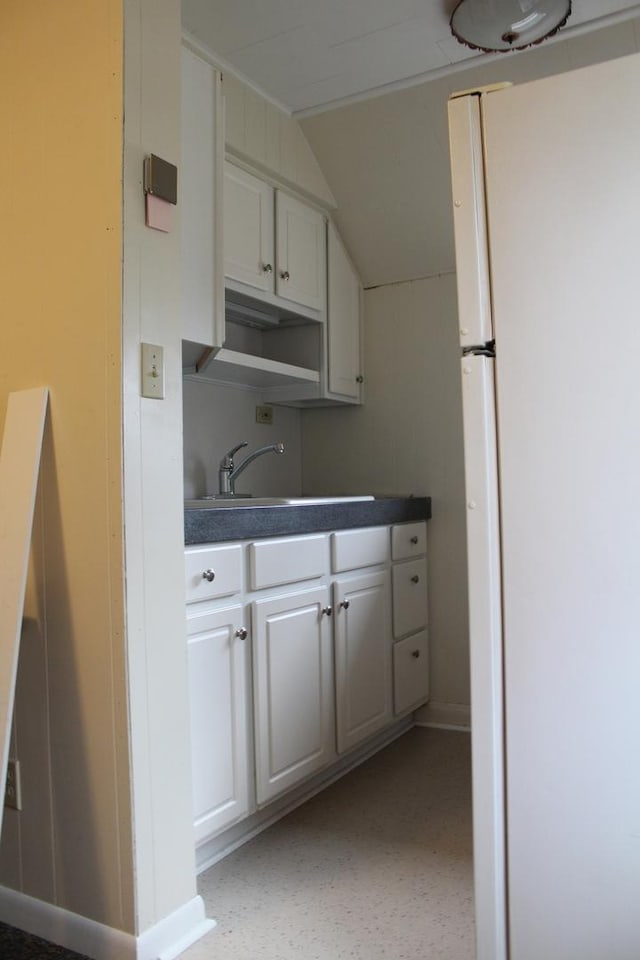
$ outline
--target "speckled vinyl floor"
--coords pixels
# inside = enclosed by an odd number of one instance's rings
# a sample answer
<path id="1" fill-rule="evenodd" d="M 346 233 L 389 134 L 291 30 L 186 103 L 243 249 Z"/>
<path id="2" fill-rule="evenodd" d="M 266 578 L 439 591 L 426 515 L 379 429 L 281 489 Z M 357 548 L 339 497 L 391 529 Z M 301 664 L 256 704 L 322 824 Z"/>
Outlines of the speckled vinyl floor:
<path id="1" fill-rule="evenodd" d="M 472 887 L 470 745 L 468 734 L 415 727 L 384 750 L 200 876 L 199 890 L 205 901 L 208 915 L 218 921 L 213 931 L 180 956 L 180 960 L 394 960 L 470 960 L 474 957 Z"/>

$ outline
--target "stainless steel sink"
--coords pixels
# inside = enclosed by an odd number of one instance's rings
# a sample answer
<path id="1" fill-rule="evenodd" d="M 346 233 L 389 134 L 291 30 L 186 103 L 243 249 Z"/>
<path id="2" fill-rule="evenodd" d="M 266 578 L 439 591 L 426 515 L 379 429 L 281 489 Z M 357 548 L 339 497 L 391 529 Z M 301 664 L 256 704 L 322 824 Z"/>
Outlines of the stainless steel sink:
<path id="1" fill-rule="evenodd" d="M 244 498 L 240 497 L 228 498 L 209 497 L 185 500 L 185 509 L 228 508 L 274 506 L 291 506 L 331 504 L 373 500 L 374 496 L 368 495 L 366 496 L 325 497 L 294 497 L 290 498 L 268 497 L 254 497 Z"/>

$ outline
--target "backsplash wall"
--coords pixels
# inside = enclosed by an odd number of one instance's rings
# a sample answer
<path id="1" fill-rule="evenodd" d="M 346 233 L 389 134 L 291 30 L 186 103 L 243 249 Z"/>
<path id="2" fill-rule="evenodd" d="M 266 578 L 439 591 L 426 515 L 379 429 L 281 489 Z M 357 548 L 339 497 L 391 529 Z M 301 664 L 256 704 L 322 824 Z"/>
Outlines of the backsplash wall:
<path id="1" fill-rule="evenodd" d="M 264 403 L 262 394 L 256 391 L 204 381 L 184 379 L 183 386 L 184 472 L 184 497 L 188 499 L 218 492 L 218 468 L 220 460 L 229 449 L 243 440 L 248 440 L 248 446 L 236 454 L 236 463 L 258 448 L 276 442 L 284 442 L 285 455 L 266 454 L 254 461 L 237 481 L 237 491 L 258 496 L 296 496 L 302 493 L 301 468 L 301 416 L 299 410 L 280 406 L 273 406 L 273 425 L 256 424 L 256 405 Z"/>

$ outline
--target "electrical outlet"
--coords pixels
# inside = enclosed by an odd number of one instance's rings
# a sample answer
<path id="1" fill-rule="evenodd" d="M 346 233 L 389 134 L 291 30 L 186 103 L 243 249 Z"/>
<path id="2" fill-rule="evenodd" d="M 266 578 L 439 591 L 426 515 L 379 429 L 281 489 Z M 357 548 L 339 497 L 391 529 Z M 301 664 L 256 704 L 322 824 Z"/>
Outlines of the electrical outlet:
<path id="1" fill-rule="evenodd" d="M 256 408 L 256 422 L 262 424 L 273 424 L 273 407 L 269 405 L 258 405 Z"/>
<path id="2" fill-rule="evenodd" d="M 22 803 L 20 773 L 20 761 L 9 759 L 7 766 L 7 775 L 5 787 L 5 793 L 4 806 L 18 811 L 22 811 Z"/>

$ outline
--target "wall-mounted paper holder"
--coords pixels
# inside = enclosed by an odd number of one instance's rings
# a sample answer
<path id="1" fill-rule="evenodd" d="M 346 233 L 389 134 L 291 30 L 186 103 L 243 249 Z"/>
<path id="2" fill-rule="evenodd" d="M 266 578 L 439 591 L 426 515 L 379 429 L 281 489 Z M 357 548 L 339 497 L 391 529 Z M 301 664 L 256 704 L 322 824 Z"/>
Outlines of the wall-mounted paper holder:
<path id="1" fill-rule="evenodd" d="M 177 204 L 177 167 L 152 153 L 145 158 L 144 165 L 145 221 L 147 226 L 165 232 L 170 232 L 172 224 L 172 207 Z"/>

